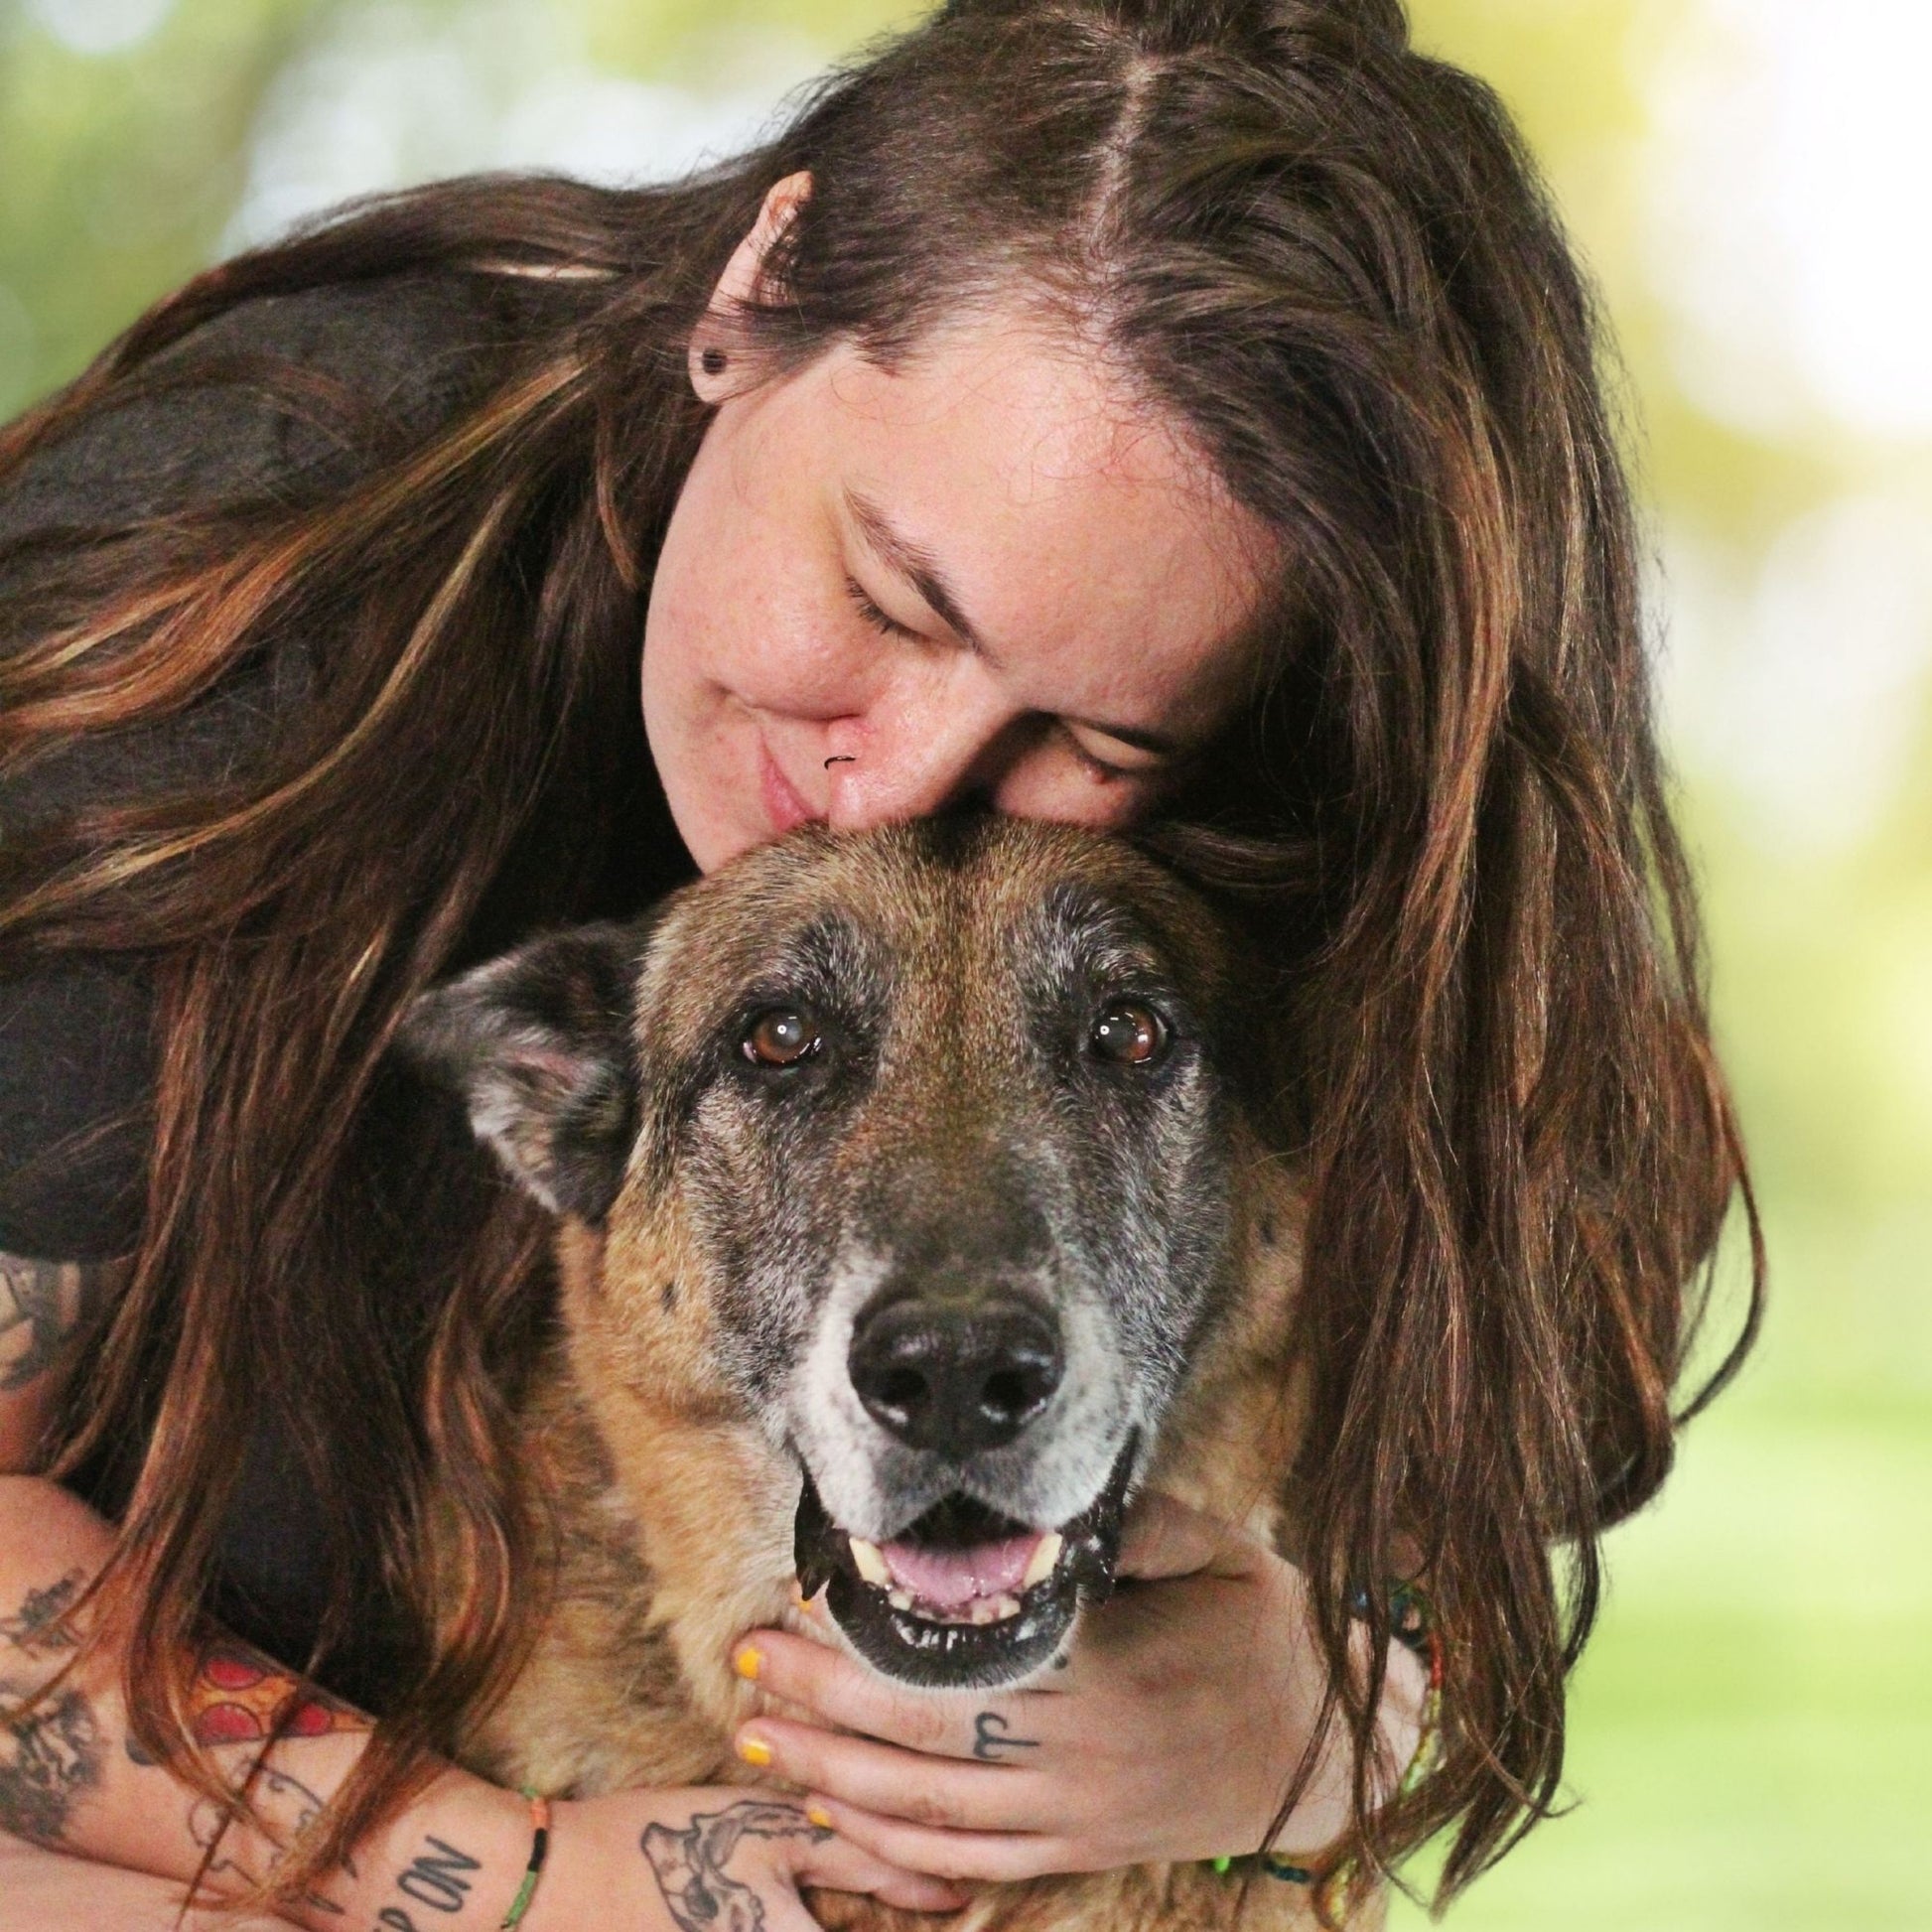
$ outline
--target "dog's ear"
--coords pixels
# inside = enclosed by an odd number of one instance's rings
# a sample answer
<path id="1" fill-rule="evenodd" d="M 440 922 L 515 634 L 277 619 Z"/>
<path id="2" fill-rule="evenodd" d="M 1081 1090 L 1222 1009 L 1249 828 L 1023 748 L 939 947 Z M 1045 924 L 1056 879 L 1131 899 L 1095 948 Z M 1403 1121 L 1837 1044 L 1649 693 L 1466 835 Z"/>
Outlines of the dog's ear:
<path id="1" fill-rule="evenodd" d="M 405 1017 L 396 1042 L 404 1057 L 465 1100 L 473 1128 L 495 1151 L 514 1177 L 550 1210 L 598 1224 L 617 1198 L 636 1127 L 638 1080 L 632 1026 L 633 986 L 645 939 L 643 927 L 602 924 L 546 935 L 419 997 Z"/>

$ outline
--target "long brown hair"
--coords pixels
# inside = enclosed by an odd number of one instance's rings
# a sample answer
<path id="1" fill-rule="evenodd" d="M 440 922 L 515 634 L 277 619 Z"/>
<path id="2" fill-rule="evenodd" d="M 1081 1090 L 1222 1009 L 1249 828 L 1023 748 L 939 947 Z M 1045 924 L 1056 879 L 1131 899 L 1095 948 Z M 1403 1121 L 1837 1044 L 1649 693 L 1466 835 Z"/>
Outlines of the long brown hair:
<path id="1" fill-rule="evenodd" d="M 252 1413 L 285 1413 L 330 1519 L 337 1592 L 313 1666 L 325 1669 L 374 1576 L 401 1592 L 413 1669 L 324 1835 L 281 1874 L 296 1889 L 404 1793 L 518 1657 L 518 1587 L 538 1556 L 509 1499 L 504 1364 L 534 1317 L 542 1232 L 511 1198 L 421 1173 L 412 1218 L 371 1210 L 399 1151 L 366 1145 L 397 1016 L 430 979 L 516 932 L 621 902 L 641 803 L 633 669 L 652 555 L 704 421 L 683 374 L 684 343 L 771 181 L 808 169 L 813 190 L 775 249 L 746 339 L 777 370 L 846 338 L 889 361 L 949 316 L 1019 293 L 1044 303 L 1184 422 L 1283 543 L 1256 699 L 1157 840 L 1237 901 L 1278 963 L 1292 1100 L 1312 1189 L 1305 1309 L 1316 1409 L 1295 1494 L 1336 1698 L 1360 1744 L 1359 1848 L 1381 1862 L 1454 1822 L 1446 1897 L 1548 1809 L 1562 1770 L 1565 1680 L 1596 1612 L 1599 1535 L 1667 1473 L 1703 1270 L 1745 1170 L 1705 1020 L 1692 887 L 1667 811 L 1648 698 L 1632 512 L 1601 388 L 1591 302 L 1504 110 L 1476 80 L 1412 51 L 1399 0 L 966 0 L 821 84 L 765 147 L 684 185 L 620 193 L 534 178 L 458 181 L 364 205 L 191 283 L 0 442 L 0 481 L 94 412 L 183 380 L 169 347 L 249 298 L 423 269 L 521 280 L 530 304 L 452 422 L 398 446 L 297 370 L 274 377 L 286 407 L 325 418 L 365 460 L 329 488 L 72 540 L 14 615 L 28 641 L 0 666 L 0 755 L 174 714 L 274 639 L 326 624 L 335 643 L 300 725 L 231 782 L 88 809 L 0 855 L 0 939 L 11 953 L 133 952 L 153 962 L 161 1005 L 147 1213 L 130 1290 L 98 1346 L 67 1463 L 132 1434 L 145 1440 L 108 1585 L 134 1631 L 127 1690 L 140 1738 L 213 1791 L 183 1724 L 190 1647 Z M 1378 1591 L 1369 1682 L 1346 1667 L 1350 1591 L 1421 1567 L 1442 1638 L 1444 1729 L 1434 1775 L 1372 1818 L 1371 1714 L 1390 1632 Z M 422 1555 L 433 1505 L 460 1526 L 456 1591 L 437 1597 Z"/>

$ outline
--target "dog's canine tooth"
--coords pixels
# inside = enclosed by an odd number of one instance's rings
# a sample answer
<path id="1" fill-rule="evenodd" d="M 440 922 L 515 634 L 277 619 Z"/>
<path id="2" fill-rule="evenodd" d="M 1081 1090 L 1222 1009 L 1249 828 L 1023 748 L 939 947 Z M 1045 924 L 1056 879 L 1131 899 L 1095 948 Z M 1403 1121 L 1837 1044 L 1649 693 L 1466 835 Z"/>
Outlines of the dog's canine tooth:
<path id="1" fill-rule="evenodd" d="M 1023 1590 L 1032 1588 L 1050 1576 L 1058 1562 L 1064 1543 L 1063 1535 L 1056 1531 L 1048 1533 L 1040 1539 L 1025 1571 L 1021 1586 Z"/>
<path id="2" fill-rule="evenodd" d="M 892 1583 L 891 1574 L 879 1546 L 855 1536 L 849 1539 L 855 1565 L 862 1579 L 867 1583 L 880 1587 L 889 1587 Z"/>
<path id="3" fill-rule="evenodd" d="M 893 1607 L 901 1611 L 908 1611 L 912 1608 L 913 1600 L 911 1593 L 902 1587 L 894 1587 L 889 1590 L 888 1599 Z"/>
<path id="4" fill-rule="evenodd" d="M 985 1626 L 996 1620 L 997 1612 L 994 1601 L 986 1598 L 978 1598 L 973 1601 L 970 1612 L 971 1620 L 975 1626 Z"/>
<path id="5" fill-rule="evenodd" d="M 1009 1593 L 1003 1593 L 992 1599 L 995 1616 L 994 1620 L 1007 1620 L 1019 1614 L 1022 1608 L 1019 1598 Z"/>

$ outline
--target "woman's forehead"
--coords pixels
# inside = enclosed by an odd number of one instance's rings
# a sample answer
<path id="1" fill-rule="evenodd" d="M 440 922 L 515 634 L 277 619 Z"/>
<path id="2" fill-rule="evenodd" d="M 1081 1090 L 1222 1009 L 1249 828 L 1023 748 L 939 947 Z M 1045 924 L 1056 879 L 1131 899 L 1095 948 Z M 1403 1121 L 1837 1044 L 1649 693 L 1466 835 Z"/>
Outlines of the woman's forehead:
<path id="1" fill-rule="evenodd" d="M 1023 320 L 995 315 L 940 331 L 895 367 L 883 367 L 849 345 L 832 350 L 800 378 L 817 383 L 813 444 L 837 521 L 875 553 L 882 535 L 931 562 L 988 657 L 1051 661 L 1093 655 L 1092 675 L 1196 682 L 1204 665 L 1236 650 L 1262 598 L 1275 543 L 1261 522 L 1232 496 L 1206 456 L 1173 414 L 1139 394 L 1125 369 L 1090 346 Z"/>

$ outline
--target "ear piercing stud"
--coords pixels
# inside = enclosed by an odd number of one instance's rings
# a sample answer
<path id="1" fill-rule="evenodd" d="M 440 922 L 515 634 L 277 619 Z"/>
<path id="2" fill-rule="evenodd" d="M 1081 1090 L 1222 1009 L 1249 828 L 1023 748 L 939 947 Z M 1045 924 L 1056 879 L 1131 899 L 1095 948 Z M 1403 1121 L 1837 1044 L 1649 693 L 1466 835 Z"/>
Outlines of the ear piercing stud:
<path id="1" fill-rule="evenodd" d="M 824 759 L 824 766 L 828 769 L 833 765 L 838 763 L 857 762 L 856 756 L 835 756 Z"/>
<path id="2" fill-rule="evenodd" d="M 728 356 L 722 348 L 711 346 L 703 349 L 700 357 L 701 365 L 705 372 L 714 375 L 722 373 L 728 367 Z"/>

